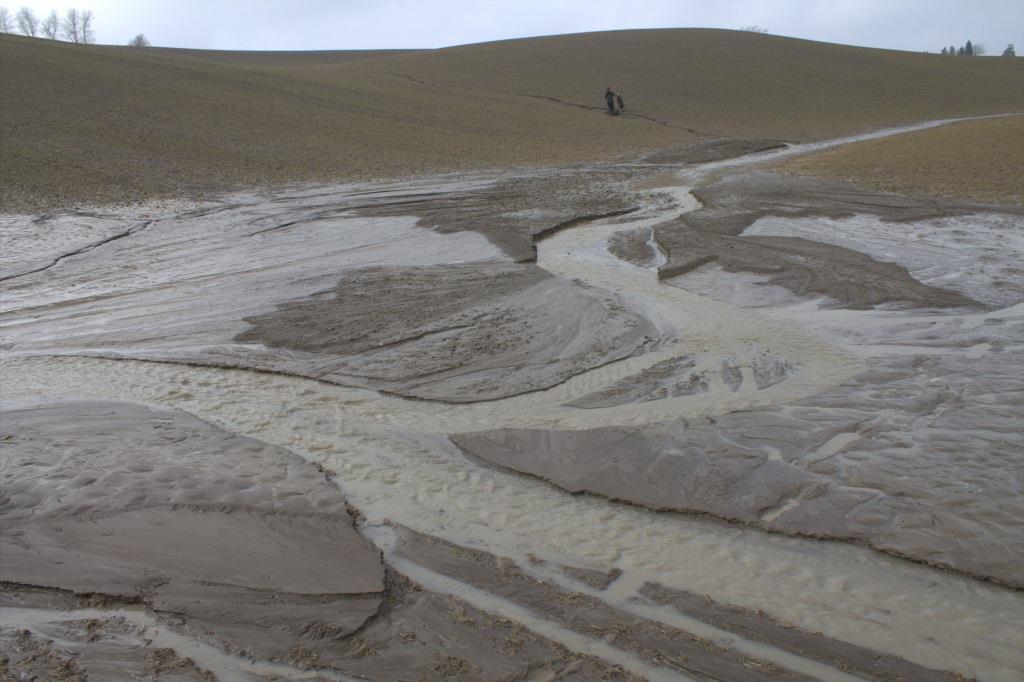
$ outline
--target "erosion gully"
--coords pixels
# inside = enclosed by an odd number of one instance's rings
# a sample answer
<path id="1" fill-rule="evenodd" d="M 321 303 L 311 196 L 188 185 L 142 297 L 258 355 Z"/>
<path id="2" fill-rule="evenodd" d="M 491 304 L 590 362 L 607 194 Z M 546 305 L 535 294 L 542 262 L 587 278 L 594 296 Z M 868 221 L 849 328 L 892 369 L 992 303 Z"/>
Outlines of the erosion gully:
<path id="1" fill-rule="evenodd" d="M 670 207 L 637 220 L 598 220 L 562 230 L 539 241 L 537 264 L 555 275 L 609 290 L 678 336 L 670 346 L 599 367 L 548 389 L 492 401 L 457 405 L 414 400 L 278 374 L 122 358 L 86 357 L 61 347 L 45 350 L 50 334 L 67 325 L 137 324 L 141 338 L 159 337 L 160 329 L 147 326 L 151 309 L 175 309 L 194 317 L 208 314 L 174 289 L 175 280 L 208 281 L 213 307 L 239 305 L 231 275 L 282 266 L 317 273 L 316 261 L 343 266 L 444 263 L 503 258 L 501 253 L 476 234 L 441 234 L 415 227 L 415 219 L 344 216 L 346 230 L 298 223 L 285 243 L 251 240 L 239 248 L 204 253 L 205 243 L 186 233 L 140 255 L 172 264 L 150 275 L 149 285 L 131 304 L 104 311 L 104 300 L 128 273 L 105 272 L 102 281 L 66 281 L 57 266 L 31 287 L 8 286 L 4 292 L 5 340 L 19 349 L 4 358 L 4 400 L 84 398 L 129 400 L 186 410 L 236 433 L 281 445 L 337 473 L 336 483 L 364 517 L 361 530 L 381 548 L 386 560 L 428 590 L 452 594 L 486 611 L 508 617 L 570 649 L 597 656 L 649 680 L 687 679 L 674 671 L 649 665 L 614 645 L 567 630 L 507 600 L 394 556 L 391 523 L 510 559 L 524 571 L 555 583 L 566 579 L 548 566 L 571 565 L 622 571 L 610 588 L 589 593 L 626 612 L 667 624 L 813 678 L 832 680 L 857 679 L 846 672 L 712 626 L 645 599 L 637 591 L 647 581 L 706 595 L 715 601 L 765 612 L 780 621 L 927 666 L 988 680 L 1017 680 L 1024 670 L 1024 602 L 1017 591 L 892 557 L 857 545 L 787 537 L 700 517 L 651 511 L 592 496 L 572 496 L 545 482 L 482 464 L 463 455 L 444 434 L 506 427 L 578 429 L 692 418 L 793 401 L 841 384 L 857 373 L 872 345 L 844 342 L 843 331 L 899 318 L 903 313 L 825 310 L 811 301 L 776 305 L 769 288 L 742 274 L 701 271 L 680 287 L 658 281 L 657 260 L 644 268 L 611 257 L 606 242 L 616 232 L 650 226 L 699 206 L 689 191 L 710 173 L 950 122 L 935 121 L 677 170 L 678 185 L 646 192 L 671 196 Z M 801 371 L 768 390 L 756 391 L 750 368 L 741 362 L 742 382 L 738 391 L 714 382 L 707 393 L 600 409 L 574 409 L 565 403 L 672 357 L 695 352 L 742 357 L 753 343 L 774 349 Z M 27 217 L 0 218 L 5 246 L 37 257 L 3 265 L 9 281 L 59 262 L 61 252 L 81 252 L 94 239 L 96 247 L 129 249 L 146 222 L 136 214 L 125 212 L 67 218 L 65 229 L 35 229 Z M 163 627 L 142 611 L 125 611 L 152 638 L 214 671 L 221 679 L 245 679 L 261 673 L 301 679 L 309 673 L 285 665 L 250 662 Z M 838 222 L 830 233 L 798 220 L 774 220 L 755 225 L 756 234 L 809 235 L 866 250 L 883 247 L 865 242 L 854 224 Z M 1 612 L 5 626 L 36 628 L 49 619 L 87 617 L 86 613 L 11 608 Z M 261 196 L 253 194 L 190 210 L 222 211 L 225 222 L 259 213 Z M 428 193 L 465 178 L 393 185 L 332 188 L 331 192 Z M 95 297 L 97 310 L 79 319 L 45 318 L 62 303 Z M 938 278 L 946 274 L 918 250 L 907 267 Z M 313 276 L 294 285 L 291 296 L 322 289 L 327 278 Z M 974 314 L 979 325 L 989 318 L 1024 315 L 1019 307 Z M 182 215 L 186 208 L 169 204 L 163 215 Z M 983 277 L 968 278 L 977 294 Z M 297 214 L 303 205 L 301 193 L 293 196 Z M 999 236 L 974 232 L 976 242 Z M 892 248 L 900 248 L 898 235 L 889 235 Z M 43 351 L 24 350 L 33 339 Z"/>

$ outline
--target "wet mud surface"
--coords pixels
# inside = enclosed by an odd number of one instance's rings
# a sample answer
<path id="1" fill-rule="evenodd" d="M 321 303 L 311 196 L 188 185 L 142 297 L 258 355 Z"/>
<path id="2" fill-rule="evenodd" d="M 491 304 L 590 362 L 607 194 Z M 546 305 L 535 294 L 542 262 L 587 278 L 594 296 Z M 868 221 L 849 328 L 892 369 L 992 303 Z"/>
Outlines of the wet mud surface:
<path id="1" fill-rule="evenodd" d="M 660 623 L 649 621 L 614 609 L 598 598 L 570 590 L 525 574 L 511 562 L 486 553 L 462 547 L 399 527 L 397 554 L 421 565 L 525 606 L 533 612 L 582 634 L 604 640 L 652 665 L 678 671 L 696 679 L 763 680 L 807 680 L 812 678 L 778 669 L 770 662 L 744 656 L 712 642 Z"/>
<path id="2" fill-rule="evenodd" d="M 9 680 L 33 680 L 144 679 L 162 682 L 215 682 L 217 677 L 188 658 L 180 656 L 174 649 L 156 644 L 146 636 L 145 628 L 119 615 L 105 616 L 99 611 L 88 617 L 81 617 L 70 611 L 52 611 L 48 617 L 27 627 L 0 625 L 0 647 L 4 651 L 0 660 L 0 675 Z M 3 595 L 3 606 L 10 608 L 13 604 L 35 603 L 36 607 L 19 613 L 35 613 L 46 607 L 39 607 L 43 600 L 13 597 L 10 593 Z"/>
<path id="3" fill-rule="evenodd" d="M 758 680 L 817 679 L 814 675 L 794 674 L 750 655 L 739 655 L 717 643 L 716 634 L 731 633 L 753 641 L 765 642 L 796 655 L 821 662 L 845 672 L 881 680 L 955 680 L 957 676 L 911 663 L 896 656 L 881 654 L 777 622 L 763 613 L 720 604 L 705 596 L 672 589 L 653 583 L 644 584 L 627 604 L 640 605 L 653 604 L 668 605 L 680 613 L 722 629 L 707 639 L 637 615 L 638 611 L 624 612 L 610 607 L 593 594 L 606 590 L 619 577 L 614 574 L 601 578 L 591 570 L 561 567 L 577 584 L 541 577 L 545 562 L 536 558 L 525 568 L 509 560 L 400 527 L 395 530 L 398 540 L 397 555 L 413 558 L 417 563 L 523 604 L 578 631 L 596 635 L 653 663 L 680 670 L 696 679 Z"/>
<path id="4" fill-rule="evenodd" d="M 698 232 L 672 232 L 669 237 L 666 230 L 658 230 L 657 237 L 670 262 L 661 270 L 665 277 L 677 276 L 712 262 L 727 272 L 749 272 L 768 275 L 767 284 L 783 287 L 801 296 L 826 296 L 851 309 L 867 309 L 884 303 L 900 303 L 923 307 L 978 306 L 976 302 L 956 292 L 923 285 L 912 277 L 902 265 L 877 261 L 861 252 L 797 238 L 773 237 L 725 237 Z"/>
<path id="5" fill-rule="evenodd" d="M 432 195 L 407 199 L 369 200 L 353 209 L 360 215 L 371 217 L 417 216 L 417 225 L 444 233 L 473 232 L 481 234 L 516 262 L 531 261 L 536 257 L 535 242 L 544 236 L 588 221 L 627 215 L 640 209 L 640 204 L 629 188 L 631 184 L 654 174 L 656 170 L 640 166 L 611 167 L 605 168 L 580 167 L 569 170 L 550 170 L 532 174 L 503 178 L 484 187 L 457 191 L 438 192 Z"/>
<path id="6" fill-rule="evenodd" d="M 750 370 L 755 390 L 763 390 L 783 381 L 799 369 L 785 359 L 771 354 L 763 348 L 751 346 L 743 358 L 732 356 L 710 358 L 684 355 L 659 362 L 634 375 L 628 376 L 599 390 L 584 395 L 567 404 L 573 407 L 595 409 L 660 400 L 681 396 L 705 394 L 711 390 L 712 383 L 718 381 L 733 392 L 740 391 L 744 381 L 743 369 Z"/>
<path id="7" fill-rule="evenodd" d="M 363 216 L 417 216 L 419 225 L 443 232 L 472 231 L 480 233 L 515 261 L 529 261 L 535 258 L 537 240 L 561 230 L 568 229 L 589 221 L 624 216 L 649 208 L 649 201 L 639 201 L 631 186 L 648 182 L 664 172 L 664 167 L 680 167 L 713 161 L 720 161 L 785 147 L 785 143 L 769 140 L 718 139 L 644 155 L 637 162 L 555 169 L 504 178 L 487 187 L 459 192 L 439 192 L 428 196 L 369 201 L 353 209 Z"/>
<path id="8" fill-rule="evenodd" d="M 132 671 L 167 679 L 346 679 L 943 679 L 942 669 L 988 681 L 1019 679 L 1024 504 L 1020 492 L 1024 292 L 1016 282 L 1024 225 L 1017 210 L 919 201 L 833 183 L 742 169 L 802 150 L 768 141 L 718 140 L 614 165 L 241 193 L 199 206 L 166 205 L 91 215 L 5 216 L 1 224 L 3 282 L 0 342 L 4 353 L 3 520 L 5 640 L 20 653 L 6 661 L 18 671 L 96 669 L 88 647 L 62 644 L 97 628 L 96 648 Z"/>
<path id="9" fill-rule="evenodd" d="M 965 362 L 953 356 L 928 359 L 908 356 L 870 361 L 869 369 L 844 386 L 783 407 L 745 411 L 634 429 L 611 428 L 582 431 L 504 430 L 451 435 L 454 442 L 467 453 L 503 467 L 543 478 L 568 491 L 592 493 L 660 510 L 704 513 L 782 533 L 859 541 L 884 551 L 1023 587 L 1021 567 L 1024 508 L 1014 482 L 1021 460 L 1019 381 L 1012 373 L 1017 364 L 995 354 L 988 359 Z M 985 381 L 984 398 L 972 384 Z M 973 428 L 984 419 L 984 435 Z M 963 376 L 970 365 L 972 380 Z"/>
<path id="10" fill-rule="evenodd" d="M 920 307 L 947 307 L 980 305 L 956 291 L 921 284 L 900 263 L 880 261 L 860 251 L 807 238 L 743 235 L 744 230 L 766 216 L 781 218 L 875 216 L 888 221 L 907 221 L 943 218 L 978 211 L 977 207 L 917 200 L 812 178 L 798 178 L 762 172 L 728 175 L 694 192 L 703 207 L 654 228 L 654 238 L 667 257 L 658 273 L 664 279 L 682 275 L 712 262 L 727 272 L 748 272 L 768 275 L 766 283 L 783 287 L 800 296 L 825 296 L 850 309 L 865 309 L 885 303 L 902 303 Z M 638 260 L 638 237 L 613 244 L 614 252 L 631 261 Z"/>
<path id="11" fill-rule="evenodd" d="M 379 610 L 384 570 L 376 550 L 354 530 L 342 496 L 323 474 L 290 453 L 253 440 L 228 434 L 190 415 L 123 403 L 67 403 L 39 404 L 3 412 L 3 436 L 5 458 L 3 556 L 0 578 L 5 582 L 100 594 L 180 615 L 194 627 L 211 630 L 230 647 L 280 656 L 284 634 L 318 630 L 336 635 L 352 634 Z"/>
<path id="12" fill-rule="evenodd" d="M 799 655 L 827 663 L 839 669 L 871 679 L 888 680 L 958 680 L 958 675 L 932 670 L 896 657 L 883 654 L 824 637 L 819 633 L 809 632 L 777 622 L 763 613 L 720 604 L 704 596 L 668 588 L 648 582 L 639 591 L 639 595 L 650 602 L 669 605 L 680 612 L 723 629 L 754 640 L 766 642 Z"/>
<path id="13" fill-rule="evenodd" d="M 756 140 L 723 138 L 710 140 L 706 142 L 684 146 L 679 148 L 662 150 L 645 155 L 642 160 L 646 163 L 653 164 L 688 165 L 718 161 L 785 148 L 786 142 L 775 140 Z"/>
<path id="14" fill-rule="evenodd" d="M 160 680 L 211 680 L 220 678 L 169 648 L 150 645 L 146 626 L 119 614 L 118 607 L 139 605 L 162 616 L 166 625 L 236 653 L 308 668 L 326 668 L 383 679 L 515 679 L 534 669 L 569 679 L 629 679 L 604 663 L 571 653 L 509 621 L 495 618 L 453 598 L 426 591 L 382 563 L 379 551 L 354 529 L 343 496 L 321 471 L 288 452 L 224 432 L 185 413 L 126 403 L 63 402 L 31 405 L 3 411 L 4 491 L 0 611 L 7 672 L 16 676 L 117 679 L 141 674 Z M 78 610 L 92 608 L 87 617 L 75 618 Z M 28 615 L 31 627 L 17 627 Z"/>
<path id="15" fill-rule="evenodd" d="M 447 267 L 374 269 L 352 272 L 328 295 L 287 303 L 273 313 L 245 319 L 254 326 L 235 340 L 307 352 L 322 360 L 316 376 L 321 379 L 409 396 L 454 402 L 470 402 L 500 398 L 549 387 L 581 372 L 643 351 L 656 344 L 659 332 L 650 321 L 626 308 L 619 299 L 600 290 L 576 285 L 532 265 L 478 263 Z"/>

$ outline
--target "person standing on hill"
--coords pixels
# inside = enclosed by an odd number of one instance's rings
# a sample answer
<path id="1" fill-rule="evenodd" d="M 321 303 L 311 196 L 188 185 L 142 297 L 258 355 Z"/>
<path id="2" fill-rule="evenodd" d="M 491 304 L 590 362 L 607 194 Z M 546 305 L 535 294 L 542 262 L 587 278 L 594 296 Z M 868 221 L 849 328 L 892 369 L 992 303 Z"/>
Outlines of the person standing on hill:
<path id="1" fill-rule="evenodd" d="M 625 109 L 623 99 L 620 93 L 616 93 L 616 97 L 619 113 L 624 112 Z"/>
<path id="2" fill-rule="evenodd" d="M 618 113 L 616 109 L 615 102 L 615 94 L 609 86 L 606 90 L 605 97 L 609 115 L 615 115 Z"/>

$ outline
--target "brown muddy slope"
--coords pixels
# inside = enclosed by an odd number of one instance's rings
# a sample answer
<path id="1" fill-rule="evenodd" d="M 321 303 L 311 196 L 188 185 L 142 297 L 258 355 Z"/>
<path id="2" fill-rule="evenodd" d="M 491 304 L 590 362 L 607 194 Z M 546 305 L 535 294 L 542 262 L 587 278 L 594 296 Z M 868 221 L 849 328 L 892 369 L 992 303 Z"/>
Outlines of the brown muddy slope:
<path id="1" fill-rule="evenodd" d="M 376 268 L 356 271 L 344 277 L 330 297 L 317 296 L 280 305 L 274 312 L 245 319 L 254 326 L 235 340 L 312 353 L 321 361 L 319 379 L 345 384 L 363 386 L 408 396 L 456 402 L 468 402 L 499 398 L 549 387 L 585 370 L 640 352 L 656 341 L 659 332 L 649 320 L 625 308 L 615 295 L 557 278 L 536 266 L 488 262 L 428 268 Z"/>
<path id="2" fill-rule="evenodd" d="M 869 129 L 938 118 L 1024 110 L 1024 64 L 1018 59 L 950 59 L 944 56 L 832 44 L 750 32 L 709 29 L 654 29 L 617 31 L 551 36 L 460 46 L 355 65 L 356 70 L 386 74 L 396 73 L 433 83 L 443 93 L 456 93 L 465 88 L 530 97 L 539 103 L 560 102 L 565 108 L 605 108 L 601 95 L 607 85 L 624 95 L 628 122 L 651 119 L 721 137 L 764 137 L 802 141 L 827 138 Z"/>
<path id="3" fill-rule="evenodd" d="M 763 137 L 803 141 L 927 119 L 1024 110 L 1024 67 L 1019 60 L 964 59 L 827 44 L 745 32 L 697 29 L 668 29 L 551 36 L 356 59 L 349 53 L 221 53 L 84 45 L 0 35 L 0 158 L 0 210 L 48 209 L 84 203 L 116 203 L 247 186 L 296 182 L 327 182 L 512 165 L 560 164 L 602 160 L 717 137 Z M 607 117 L 600 95 L 608 84 L 624 92 L 627 116 Z"/>
<path id="4" fill-rule="evenodd" d="M 1024 116 L 1012 116 L 964 122 L 877 140 L 858 142 L 822 153 L 790 160 L 774 168 L 779 172 L 828 178 L 879 190 L 915 196 L 952 200 L 1024 205 Z"/>
<path id="5" fill-rule="evenodd" d="M 628 121 L 522 96 L 463 88 L 449 93 L 386 68 L 381 72 L 355 68 L 370 61 L 341 60 L 317 64 L 275 55 L 270 59 L 226 59 L 184 52 L 63 43 L 0 34 L 0 211 L 48 210 L 88 204 L 119 204 L 159 197 L 203 196 L 232 189 L 297 182 L 330 182 L 405 177 L 416 174 L 544 163 L 553 165 L 611 157 L 700 139 L 687 131 L 637 119 Z"/>
<path id="6" fill-rule="evenodd" d="M 171 56 L 187 57 L 208 62 L 243 65 L 261 65 L 277 67 L 302 66 L 323 66 L 390 57 L 421 51 L 412 49 L 316 50 L 285 51 L 235 50 L 200 49 L 149 46 L 146 52 Z"/>
<path id="7" fill-rule="evenodd" d="M 649 164 L 664 164 L 671 165 L 678 164 L 689 165 L 739 157 L 782 148 L 786 146 L 785 142 L 773 140 L 719 138 L 704 142 L 686 145 L 657 151 L 643 156 L 642 161 Z"/>
<path id="8" fill-rule="evenodd" d="M 726 176 L 693 192 L 704 206 L 654 228 L 655 239 L 668 259 L 658 270 L 662 280 L 681 275 L 714 261 L 728 272 L 742 271 L 769 274 L 769 282 L 804 296 L 826 296 L 849 309 L 863 309 L 886 303 L 904 303 L 922 307 L 947 307 L 980 305 L 961 294 L 919 283 L 900 264 L 879 261 L 858 251 L 798 238 L 762 236 L 742 237 L 742 232 L 762 216 L 802 217 L 811 216 L 843 217 L 858 214 L 876 215 L 888 220 L 917 220 L 963 214 L 978 210 L 978 206 L 911 199 L 830 181 L 760 172 L 749 172 Z M 646 236 L 639 233 L 612 241 L 612 252 L 627 260 L 645 259 Z"/>

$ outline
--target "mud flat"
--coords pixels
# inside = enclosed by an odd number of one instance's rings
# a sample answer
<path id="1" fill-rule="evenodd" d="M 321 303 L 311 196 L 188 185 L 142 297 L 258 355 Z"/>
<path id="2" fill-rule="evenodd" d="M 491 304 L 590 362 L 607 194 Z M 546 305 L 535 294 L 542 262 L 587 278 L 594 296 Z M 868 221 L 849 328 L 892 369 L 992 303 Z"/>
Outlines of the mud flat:
<path id="1" fill-rule="evenodd" d="M 4 489 L 0 610 L 7 668 L 18 674 L 120 676 L 142 673 L 163 680 L 247 679 L 246 673 L 291 673 L 289 666 L 246 666 L 244 656 L 283 662 L 299 668 L 325 668 L 377 679 L 402 679 L 409 670 L 432 671 L 434 677 L 507 679 L 536 668 L 573 679 L 623 679 L 604 663 L 572 654 L 514 623 L 500 621 L 450 597 L 429 593 L 383 564 L 378 550 L 354 529 L 344 498 L 321 470 L 286 451 L 252 439 L 231 435 L 186 413 L 126 403 L 78 401 L 21 405 L 3 411 Z M 152 646 L 162 626 L 186 634 Z M 244 657 L 236 659 L 206 651 L 204 641 Z"/>
<path id="2" fill-rule="evenodd" d="M 996 351 L 972 359 L 969 349 L 983 350 L 998 339 L 1015 338 L 1020 333 L 1021 313 L 1010 324 L 996 320 L 981 331 L 952 339 L 952 353 L 925 358 L 913 355 L 868 359 L 868 368 L 842 387 L 778 407 L 753 409 L 647 427 L 573 431 L 513 429 L 452 435 L 453 441 L 467 453 L 498 465 L 543 478 L 568 491 L 592 493 L 658 510 L 704 513 L 777 532 L 862 542 L 881 550 L 1022 587 L 1022 505 L 1012 477 L 1021 464 L 1019 369 L 1019 352 Z M 924 328 L 933 332 L 935 319 Z"/>
<path id="3" fill-rule="evenodd" d="M 35 308 L 41 316 L 12 323 L 4 339 L 18 347 L 58 353 L 90 353 L 275 371 L 410 396 L 460 402 L 494 399 L 550 387 L 582 372 L 655 348 L 674 332 L 631 310 L 616 294 L 559 278 L 531 264 L 512 264 L 510 258 L 532 259 L 535 235 L 590 220 L 579 211 L 596 210 L 617 215 L 635 172 L 612 172 L 601 187 L 616 187 L 609 204 L 594 208 L 588 197 L 524 217 L 518 202 L 506 203 L 499 196 L 535 198 L 568 197 L 590 181 L 562 171 L 552 179 L 441 179 L 415 186 L 347 187 L 283 192 L 270 198 L 245 193 L 187 211 L 126 212 L 103 221 L 84 215 L 58 214 L 34 218 L 29 231 L 40 238 L 31 244 L 13 220 L 5 233 L 10 254 L 5 301 L 23 311 Z M 104 229 L 95 243 L 78 236 L 99 222 Z M 62 242 L 50 237 L 69 224 L 79 229 Z M 62 290 L 45 292 L 55 271 L 61 272 Z M 429 229 L 434 210 L 444 216 L 445 229 Z M 462 220 L 475 206 L 488 208 L 476 218 Z M 42 342 L 37 324 L 51 329 Z M 72 306 L 53 305 L 54 295 Z M 590 187 L 588 196 L 600 196 L 600 188 Z M 529 184 L 528 192 L 508 187 Z M 67 256 L 54 255 L 63 245 Z"/>
<path id="4" fill-rule="evenodd" d="M 865 358 L 863 370 L 836 387 L 802 400 L 637 428 L 614 427 L 592 430 L 509 429 L 455 434 L 452 439 L 463 451 L 495 464 L 541 477 L 573 493 L 587 492 L 656 509 L 704 513 L 781 532 L 858 541 L 883 550 L 1020 587 L 1024 506 L 1012 483 L 1024 444 L 1015 425 L 1024 415 L 1020 391 L 1020 302 L 1024 300 L 1015 262 L 1024 254 L 1024 218 L 1020 210 L 921 201 L 825 181 L 748 172 L 726 176 L 695 192 L 703 207 L 652 227 L 619 232 L 608 241 L 611 252 L 636 265 L 654 268 L 666 283 L 742 305 L 771 306 L 773 302 L 813 301 L 800 318 Z M 713 381 L 738 392 L 743 382 L 741 367 L 752 374 L 752 387 L 760 391 L 807 370 L 760 348 L 739 362 L 725 358 L 716 364 L 697 354 L 666 360 L 570 402 L 571 406 L 594 409 L 710 394 Z M 849 313 L 811 313 L 818 304 Z M 891 303 L 899 309 L 860 314 Z"/>
<path id="5" fill-rule="evenodd" d="M 969 306 L 976 302 L 957 292 L 924 285 L 912 277 L 900 263 L 876 259 L 861 251 L 814 240 L 810 234 L 795 237 L 752 235 L 744 230 L 765 217 L 780 219 L 873 216 L 885 221 L 918 221 L 983 212 L 986 208 L 953 203 L 928 202 L 812 178 L 793 177 L 763 172 L 732 173 L 694 192 L 702 207 L 654 229 L 654 238 L 666 255 L 666 263 L 658 269 L 662 279 L 681 275 L 712 262 L 728 272 L 742 271 L 770 275 L 766 283 L 783 287 L 800 296 L 825 296 L 848 308 L 863 309 L 886 303 L 905 303 L 920 307 Z M 622 256 L 631 257 L 628 241 L 619 246 Z M 1023 215 L 1024 210 L 1006 209 L 1012 215 Z"/>
<path id="6" fill-rule="evenodd" d="M 5 427 L 4 466 L 10 549 L 7 614 L 29 658 L 96 617 L 105 642 L 136 642 L 161 628 L 181 639 L 154 641 L 188 675 L 402 679 L 408 669 L 427 679 L 852 679 L 1018 679 L 1023 669 L 1020 495 L 1022 296 L 1012 274 L 1024 255 L 1019 212 L 962 204 L 941 204 L 749 171 L 749 166 L 841 142 L 765 150 L 758 141 L 732 141 L 619 165 L 241 193 L 196 207 L 144 207 L 101 216 L 10 216 L 0 236 L 23 246 L 4 262 L 3 313 Z M 25 238 L 64 223 L 81 226 L 68 240 Z M 246 559 L 238 568 L 226 554 L 199 551 L 220 544 Z M 73 556 L 87 571 L 50 562 Z"/>
<path id="7" fill-rule="evenodd" d="M 532 265 L 477 263 L 433 268 L 392 268 L 355 271 L 341 282 L 331 298 L 323 296 L 283 304 L 275 313 L 245 318 L 254 327 L 237 336 L 235 340 L 312 353 L 324 360 L 317 378 L 409 396 L 457 402 L 470 402 L 504 397 L 550 387 L 586 370 L 638 353 L 655 344 L 660 333 L 650 321 L 626 309 L 618 299 L 597 289 L 580 287 Z"/>
<path id="8" fill-rule="evenodd" d="M 213 631 L 216 639 L 230 648 L 280 659 L 294 645 L 285 634 L 317 631 L 338 636 L 354 633 L 379 609 L 384 589 L 384 568 L 375 549 L 354 530 L 342 496 L 323 474 L 291 453 L 224 432 L 188 414 L 123 403 L 69 402 L 31 405 L 4 411 L 5 491 L 2 580 L 7 583 L 101 595 L 121 604 L 143 603 L 154 610 L 177 614 L 191 629 Z"/>

